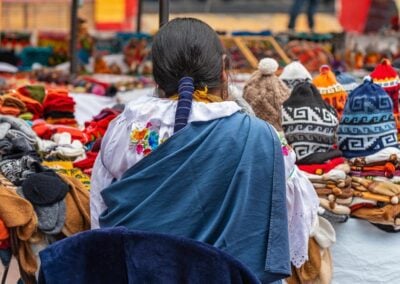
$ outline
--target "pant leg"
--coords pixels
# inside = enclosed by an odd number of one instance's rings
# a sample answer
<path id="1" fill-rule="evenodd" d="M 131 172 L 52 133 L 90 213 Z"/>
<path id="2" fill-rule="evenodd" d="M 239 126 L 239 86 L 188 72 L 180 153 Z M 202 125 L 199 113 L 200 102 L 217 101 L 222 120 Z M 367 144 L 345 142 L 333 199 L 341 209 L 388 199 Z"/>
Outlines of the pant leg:
<path id="1" fill-rule="evenodd" d="M 308 0 L 308 8 L 307 12 L 308 22 L 309 28 L 312 29 L 314 28 L 314 16 L 316 12 L 318 6 L 319 0 Z"/>
<path id="2" fill-rule="evenodd" d="M 306 0 L 293 0 L 293 2 L 292 6 L 290 10 L 290 18 L 288 28 L 290 29 L 294 29 L 297 17 L 299 15 L 300 11 Z"/>

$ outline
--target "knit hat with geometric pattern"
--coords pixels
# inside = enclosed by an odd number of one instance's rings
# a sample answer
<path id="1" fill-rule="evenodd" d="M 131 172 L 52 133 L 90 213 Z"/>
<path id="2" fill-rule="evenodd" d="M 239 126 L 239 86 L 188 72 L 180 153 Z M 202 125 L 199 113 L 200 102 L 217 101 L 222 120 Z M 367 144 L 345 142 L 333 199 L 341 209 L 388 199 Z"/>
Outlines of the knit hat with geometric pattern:
<path id="1" fill-rule="evenodd" d="M 341 117 L 347 97 L 347 94 L 343 86 L 339 83 L 337 81 L 335 74 L 333 73 L 328 65 L 323 65 L 320 69 L 320 74 L 315 77 L 313 81 L 314 85 L 317 87 L 323 98 L 326 102 L 335 108 L 337 112 L 339 117 Z"/>
<path id="2" fill-rule="evenodd" d="M 377 65 L 375 69 L 370 75 L 374 83 L 382 87 L 388 94 L 392 100 L 393 106 L 393 111 L 395 114 L 399 113 L 399 98 L 400 82 L 399 77 L 395 69 L 391 65 L 390 61 L 388 59 L 384 59 L 381 63 Z"/>
<path id="3" fill-rule="evenodd" d="M 360 157 L 364 157 L 375 153 L 386 147 L 397 147 L 397 131 L 392 110 L 393 106 L 392 101 L 387 93 L 378 85 L 373 83 L 370 78 L 367 78 L 362 85 L 357 88 L 349 95 L 338 129 L 338 137 L 339 147 L 343 154 L 347 158 Z"/>
<path id="4" fill-rule="evenodd" d="M 290 98 L 283 103 L 282 118 L 282 125 L 286 138 L 288 142 L 294 150 L 297 156 L 297 161 L 300 165 L 304 160 L 309 160 L 315 155 L 319 155 L 325 152 L 329 157 L 329 152 L 335 151 L 333 146 L 336 144 L 335 135 L 338 122 L 336 111 L 323 100 L 317 88 L 312 84 L 308 82 L 304 82 L 296 85 L 292 92 Z"/>

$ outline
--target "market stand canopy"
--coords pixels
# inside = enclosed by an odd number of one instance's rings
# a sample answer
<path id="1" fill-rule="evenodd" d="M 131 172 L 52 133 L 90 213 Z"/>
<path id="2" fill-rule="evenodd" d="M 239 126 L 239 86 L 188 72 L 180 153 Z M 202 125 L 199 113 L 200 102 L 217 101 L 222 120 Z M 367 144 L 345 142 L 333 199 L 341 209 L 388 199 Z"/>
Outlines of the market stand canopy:
<path id="1" fill-rule="evenodd" d="M 338 19 L 344 30 L 348 32 L 365 33 L 376 32 L 380 30 L 384 27 L 389 27 L 394 26 L 398 28 L 399 16 L 398 18 L 399 12 L 400 0 L 358 0 L 356 1 L 340 0 L 338 7 Z"/>

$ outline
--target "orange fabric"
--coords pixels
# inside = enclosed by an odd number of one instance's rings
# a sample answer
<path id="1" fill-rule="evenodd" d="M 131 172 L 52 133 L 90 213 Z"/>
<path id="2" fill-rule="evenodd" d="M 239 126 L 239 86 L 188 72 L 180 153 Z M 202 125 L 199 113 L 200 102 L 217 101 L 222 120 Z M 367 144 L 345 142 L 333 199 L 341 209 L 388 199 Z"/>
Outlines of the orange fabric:
<path id="1" fill-rule="evenodd" d="M 61 178 L 69 185 L 70 189 L 65 199 L 66 205 L 66 213 L 65 224 L 62 231 L 67 237 L 80 232 L 85 231 L 90 229 L 90 203 L 89 192 L 81 182 L 73 177 L 69 177 L 65 175 L 60 175 Z"/>
<path id="2" fill-rule="evenodd" d="M 15 229 L 16 234 L 19 244 L 17 258 L 22 270 L 31 275 L 35 274 L 38 268 L 35 255 L 34 255 L 30 246 L 30 240 L 36 231 L 38 222 L 36 214 L 32 205 L 30 202 L 22 198 L 13 190 L 7 189 L 3 187 L 0 187 L 0 217 L 8 228 Z"/>
<path id="3" fill-rule="evenodd" d="M 23 95 L 17 92 L 15 92 L 11 95 L 17 98 L 25 104 L 28 111 L 32 113 L 34 116 L 34 118 L 32 119 L 37 119 L 41 117 L 43 113 L 43 108 L 41 104 L 37 101 L 29 97 Z"/>
<path id="4" fill-rule="evenodd" d="M 7 228 L 1 218 L 0 221 L 0 242 L 5 240 L 9 238 L 9 233 L 8 228 Z"/>

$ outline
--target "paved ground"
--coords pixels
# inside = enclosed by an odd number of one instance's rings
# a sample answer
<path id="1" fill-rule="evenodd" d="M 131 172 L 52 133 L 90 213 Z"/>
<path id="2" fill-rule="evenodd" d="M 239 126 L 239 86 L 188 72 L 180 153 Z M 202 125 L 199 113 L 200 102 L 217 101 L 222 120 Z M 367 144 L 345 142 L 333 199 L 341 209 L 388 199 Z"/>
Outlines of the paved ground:
<path id="1" fill-rule="evenodd" d="M 291 5 L 294 0 L 172 0 L 170 3 L 171 12 L 175 13 L 196 12 L 233 13 L 285 13 L 289 10 Z M 334 13 L 334 0 L 320 0 L 318 7 L 318 12 L 330 13 Z M 154 0 L 144 1 L 143 10 L 146 12 L 151 12 L 153 13 L 158 12 L 158 1 Z"/>
<path id="2" fill-rule="evenodd" d="M 201 19 L 213 27 L 213 29 L 230 31 L 235 30 L 244 30 L 259 31 L 268 29 L 274 32 L 286 31 L 288 20 L 288 15 L 283 13 L 263 14 L 210 14 L 198 13 L 196 14 L 172 14 L 171 18 L 178 17 L 176 16 L 195 17 Z M 341 28 L 337 20 L 336 16 L 331 14 L 319 13 L 316 17 L 316 32 L 340 32 Z M 158 26 L 158 14 L 145 14 L 143 18 L 143 30 L 149 32 L 157 30 Z M 307 31 L 307 23 L 305 15 L 301 15 L 298 19 L 297 26 L 298 31 Z"/>

